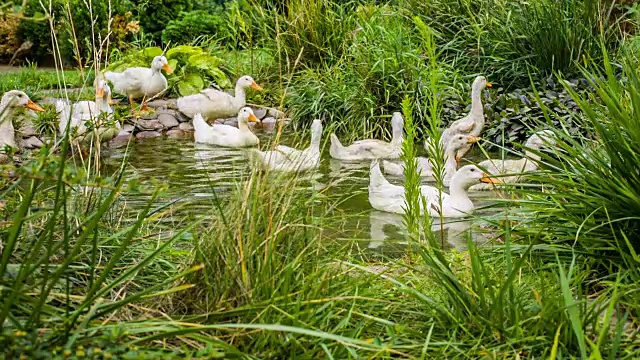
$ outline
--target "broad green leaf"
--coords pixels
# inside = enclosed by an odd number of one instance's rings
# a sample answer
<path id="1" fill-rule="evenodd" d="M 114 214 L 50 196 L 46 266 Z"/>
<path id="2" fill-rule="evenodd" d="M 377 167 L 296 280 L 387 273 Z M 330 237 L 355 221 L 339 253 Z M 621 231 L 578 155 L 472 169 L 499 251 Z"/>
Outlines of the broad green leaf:
<path id="1" fill-rule="evenodd" d="M 204 88 L 204 82 L 201 76 L 193 73 L 190 73 L 185 75 L 183 79 L 177 83 L 178 91 L 181 96 L 185 96 L 197 93 Z"/>
<path id="2" fill-rule="evenodd" d="M 175 72 L 177 69 L 177 68 L 179 61 L 176 59 L 172 59 L 167 61 L 171 69 Z"/>
<path id="3" fill-rule="evenodd" d="M 170 59 L 181 57 L 187 58 L 190 56 L 203 53 L 203 51 L 201 48 L 193 46 L 182 45 L 173 48 L 167 51 L 166 56 L 169 60 Z"/>
<path id="4" fill-rule="evenodd" d="M 216 57 L 205 53 L 201 53 L 203 54 L 198 54 L 190 56 L 188 60 L 189 65 L 196 67 L 203 70 L 216 69 L 223 62 L 222 59 Z"/>
<path id="5" fill-rule="evenodd" d="M 210 69 L 206 70 L 207 74 L 213 78 L 217 85 L 221 87 L 222 88 L 229 88 L 231 87 L 231 83 L 225 73 L 218 68 L 212 68 L 214 69 Z"/>
<path id="6" fill-rule="evenodd" d="M 156 56 L 160 56 L 162 53 L 162 49 L 158 47 L 150 47 L 141 50 L 141 54 L 146 57 L 151 58 L 155 57 Z"/>

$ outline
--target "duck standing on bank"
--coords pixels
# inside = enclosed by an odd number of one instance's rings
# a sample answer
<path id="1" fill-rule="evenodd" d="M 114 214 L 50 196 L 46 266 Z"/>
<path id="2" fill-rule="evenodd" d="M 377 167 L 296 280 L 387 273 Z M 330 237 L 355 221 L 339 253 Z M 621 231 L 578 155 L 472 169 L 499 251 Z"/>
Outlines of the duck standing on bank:
<path id="1" fill-rule="evenodd" d="M 466 165 L 458 170 L 453 176 L 449 188 L 449 194 L 443 193 L 438 188 L 426 185 L 420 186 L 421 195 L 426 199 L 426 210 L 420 201 L 421 214 L 427 213 L 433 217 L 464 217 L 473 211 L 475 207 L 468 195 L 468 189 L 473 185 L 482 182 L 498 184 L 498 180 L 491 178 L 474 165 Z M 374 209 L 382 211 L 400 214 L 405 214 L 406 200 L 404 187 L 389 183 L 380 170 L 378 160 L 373 160 L 370 170 L 369 201 Z M 442 207 L 439 199 L 442 195 Z"/>
<path id="2" fill-rule="evenodd" d="M 167 89 L 168 85 L 167 79 L 162 73 L 163 69 L 169 76 L 172 71 L 165 56 L 161 55 L 154 58 L 151 64 L 151 68 L 138 67 L 128 68 L 121 73 L 111 72 L 105 72 L 104 77 L 113 84 L 114 91 L 127 96 L 133 109 L 134 107 L 134 99 L 143 99 L 142 111 L 149 111 L 145 102 Z"/>
<path id="3" fill-rule="evenodd" d="M 258 145 L 259 141 L 257 137 L 250 129 L 248 125 L 248 121 L 259 122 L 257 118 L 250 107 L 243 107 L 238 114 L 238 127 L 222 124 L 208 125 L 201 114 L 195 114 L 193 118 L 194 132 L 195 142 L 222 146 L 227 147 L 245 147 Z"/>
<path id="4" fill-rule="evenodd" d="M 238 114 L 241 108 L 246 107 L 246 89 L 251 88 L 257 90 L 264 90 L 254 81 L 253 77 L 246 75 L 237 80 L 235 90 L 235 96 L 229 94 L 223 91 L 212 89 L 206 89 L 197 94 L 181 97 L 177 99 L 177 104 L 178 110 L 190 118 L 193 118 L 196 114 L 200 114 L 206 120 L 213 120 L 221 118 L 227 118 Z"/>
<path id="5" fill-rule="evenodd" d="M 397 159 L 400 157 L 403 138 L 403 128 L 404 120 L 402 116 L 399 112 L 394 112 L 392 118 L 392 138 L 391 142 L 386 142 L 381 140 L 373 139 L 358 140 L 347 146 L 343 146 L 335 134 L 330 134 L 331 143 L 330 150 L 330 154 L 332 158 L 340 160 L 353 161 L 379 159 Z"/>

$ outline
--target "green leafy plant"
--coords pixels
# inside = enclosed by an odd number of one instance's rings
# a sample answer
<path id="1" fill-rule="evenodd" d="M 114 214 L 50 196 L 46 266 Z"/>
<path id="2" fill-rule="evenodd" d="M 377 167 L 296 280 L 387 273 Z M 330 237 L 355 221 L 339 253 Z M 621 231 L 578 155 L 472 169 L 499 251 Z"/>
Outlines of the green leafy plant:
<path id="1" fill-rule="evenodd" d="M 165 43 L 183 44 L 188 43 L 192 43 L 199 38 L 208 36 L 217 43 L 222 44 L 226 44 L 230 36 L 225 18 L 224 10 L 220 7 L 215 7 L 205 10 L 198 10 L 180 13 L 179 17 L 169 22 L 162 32 L 162 41 Z"/>
<path id="2" fill-rule="evenodd" d="M 196 93 L 207 87 L 212 80 L 221 88 L 227 88 L 231 86 L 231 82 L 227 76 L 220 68 L 223 60 L 206 52 L 201 47 L 182 45 L 170 49 L 165 53 L 170 67 L 174 70 L 173 74 L 168 77 L 171 89 L 169 94 L 184 96 Z M 127 68 L 139 66 L 144 67 L 149 67 L 154 57 L 162 54 L 164 52 L 158 47 L 150 47 L 132 53 L 109 65 L 105 71 L 123 71 Z"/>

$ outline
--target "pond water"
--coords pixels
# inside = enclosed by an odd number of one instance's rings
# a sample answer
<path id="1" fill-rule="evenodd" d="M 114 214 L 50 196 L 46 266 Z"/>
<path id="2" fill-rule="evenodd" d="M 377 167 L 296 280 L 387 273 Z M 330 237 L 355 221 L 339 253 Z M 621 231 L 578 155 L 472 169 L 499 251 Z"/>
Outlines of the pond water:
<path id="1" fill-rule="evenodd" d="M 245 150 L 195 144 L 192 138 L 177 139 L 157 138 L 131 143 L 128 149 L 124 147 L 109 149 L 104 153 L 108 172 L 119 168 L 124 158 L 127 162 L 126 177 L 135 178 L 142 184 L 164 184 L 169 187 L 163 198 L 157 200 L 158 204 L 174 202 L 169 211 L 160 220 L 174 225 L 190 217 L 211 213 L 215 198 L 228 196 L 240 179 L 252 172 Z M 313 186 L 322 187 L 331 184 L 327 191 L 331 196 L 331 206 L 337 205 L 334 213 L 345 214 L 332 217 L 324 223 L 323 233 L 328 241 L 356 241 L 359 247 L 372 253 L 388 256 L 402 253 L 405 247 L 402 216 L 372 209 L 368 201 L 369 162 L 353 163 L 340 162 L 329 157 L 328 142 L 323 153 L 320 169 L 309 175 Z M 443 224 L 434 224 L 434 230 L 444 229 L 444 235 L 449 247 L 462 250 L 466 247 L 467 235 L 470 230 L 475 240 L 483 239 L 483 232 L 478 226 L 478 220 L 449 220 Z M 140 209 L 148 203 L 151 195 L 150 190 L 134 194 L 128 193 L 120 201 L 132 210 Z M 470 193 L 476 207 L 487 205 L 495 194 L 487 191 Z M 256 129 L 256 133 L 261 141 L 261 148 L 266 148 L 276 135 Z M 291 146 L 299 143 L 293 133 L 283 133 L 280 143 Z M 391 182 L 401 185 L 402 179 L 389 176 Z M 303 141 L 304 147 L 309 141 Z"/>

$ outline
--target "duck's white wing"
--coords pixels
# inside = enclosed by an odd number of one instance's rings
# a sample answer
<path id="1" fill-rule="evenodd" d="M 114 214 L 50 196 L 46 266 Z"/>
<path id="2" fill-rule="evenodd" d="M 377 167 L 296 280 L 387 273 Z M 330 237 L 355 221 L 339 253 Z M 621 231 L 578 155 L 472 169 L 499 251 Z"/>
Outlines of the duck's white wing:
<path id="1" fill-rule="evenodd" d="M 141 91 L 144 84 L 153 75 L 152 70 L 148 68 L 138 67 L 133 67 L 125 70 L 122 74 L 122 78 L 123 86 L 118 87 L 126 87 L 130 91 Z"/>
<path id="2" fill-rule="evenodd" d="M 231 99 L 232 97 L 231 95 L 223 91 L 218 90 L 214 89 L 205 89 L 200 92 L 200 94 L 204 95 L 207 99 L 208 100 L 216 102 L 219 101 Z"/>

